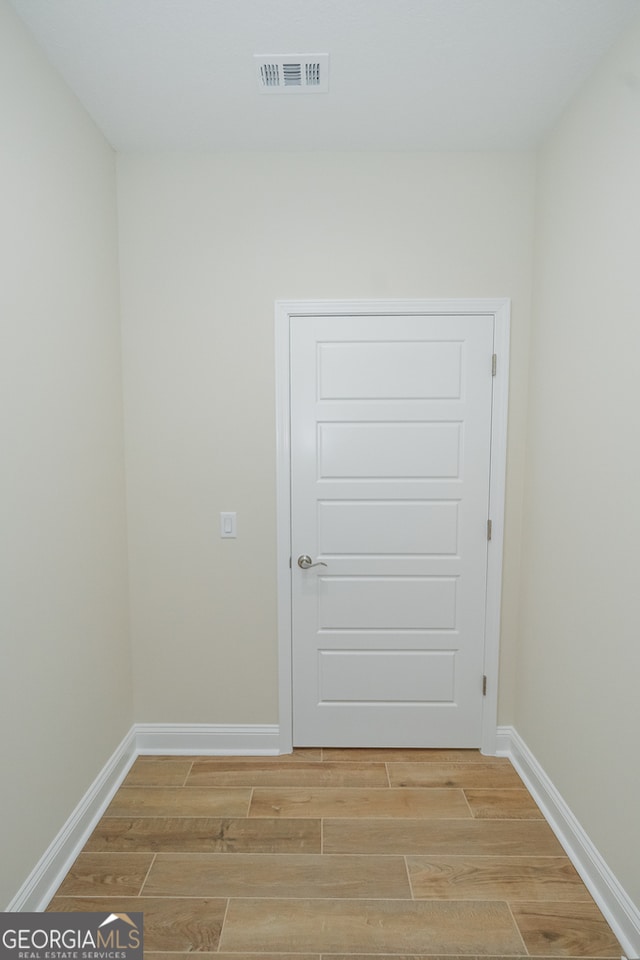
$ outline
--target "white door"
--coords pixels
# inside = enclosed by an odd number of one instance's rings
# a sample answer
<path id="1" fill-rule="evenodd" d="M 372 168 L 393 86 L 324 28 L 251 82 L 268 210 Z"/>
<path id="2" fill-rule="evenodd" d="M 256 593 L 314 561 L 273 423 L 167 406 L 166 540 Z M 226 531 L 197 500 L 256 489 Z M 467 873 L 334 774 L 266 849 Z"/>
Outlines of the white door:
<path id="1" fill-rule="evenodd" d="M 494 318 L 487 316 L 291 317 L 291 477 L 293 736 L 295 745 L 476 747 L 481 744 Z"/>

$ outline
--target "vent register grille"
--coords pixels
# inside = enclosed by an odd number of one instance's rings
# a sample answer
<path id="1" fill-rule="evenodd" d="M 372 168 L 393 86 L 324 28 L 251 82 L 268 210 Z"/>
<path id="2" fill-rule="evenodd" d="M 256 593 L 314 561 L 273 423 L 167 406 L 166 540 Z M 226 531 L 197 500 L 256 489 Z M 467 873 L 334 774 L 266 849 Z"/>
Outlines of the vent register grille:
<path id="1" fill-rule="evenodd" d="M 310 56 L 288 55 L 255 55 L 254 59 L 256 64 L 259 88 L 264 93 L 326 93 L 328 89 L 328 53 Z"/>

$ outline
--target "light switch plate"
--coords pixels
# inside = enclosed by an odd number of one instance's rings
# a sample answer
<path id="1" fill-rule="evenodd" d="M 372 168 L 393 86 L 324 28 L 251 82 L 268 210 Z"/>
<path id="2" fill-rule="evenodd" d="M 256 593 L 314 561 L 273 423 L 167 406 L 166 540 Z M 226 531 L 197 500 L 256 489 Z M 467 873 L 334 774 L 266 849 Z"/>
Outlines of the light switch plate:
<path id="1" fill-rule="evenodd" d="M 220 512 L 220 534 L 221 538 L 236 538 L 237 534 L 237 529 L 236 512 Z"/>

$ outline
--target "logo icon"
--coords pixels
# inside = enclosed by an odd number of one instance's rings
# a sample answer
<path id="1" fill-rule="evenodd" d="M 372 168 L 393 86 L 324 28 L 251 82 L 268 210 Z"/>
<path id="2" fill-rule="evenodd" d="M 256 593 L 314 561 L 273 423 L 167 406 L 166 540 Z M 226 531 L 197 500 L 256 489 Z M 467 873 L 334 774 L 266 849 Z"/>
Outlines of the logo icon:
<path id="1" fill-rule="evenodd" d="M 90 913 L 70 912 L 66 913 L 0 913 L 0 960 L 143 960 L 143 913 Z"/>
<path id="2" fill-rule="evenodd" d="M 137 929 L 137 924 L 132 920 L 128 914 L 116 914 L 112 913 L 100 924 L 100 928 L 112 923 L 116 920 L 121 920 L 124 922 Z"/>

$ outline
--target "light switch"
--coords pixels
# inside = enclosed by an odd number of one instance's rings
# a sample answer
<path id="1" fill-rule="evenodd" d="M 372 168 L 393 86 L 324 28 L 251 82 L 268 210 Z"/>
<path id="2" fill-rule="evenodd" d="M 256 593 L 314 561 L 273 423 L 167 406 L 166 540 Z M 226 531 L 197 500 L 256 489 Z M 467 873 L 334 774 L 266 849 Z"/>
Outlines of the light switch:
<path id="1" fill-rule="evenodd" d="M 220 517 L 220 534 L 221 538 L 236 538 L 237 534 L 236 516 L 236 512 L 221 512 Z"/>

